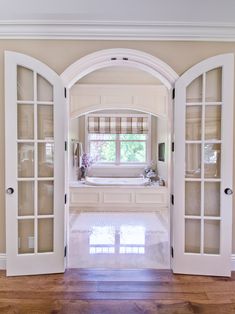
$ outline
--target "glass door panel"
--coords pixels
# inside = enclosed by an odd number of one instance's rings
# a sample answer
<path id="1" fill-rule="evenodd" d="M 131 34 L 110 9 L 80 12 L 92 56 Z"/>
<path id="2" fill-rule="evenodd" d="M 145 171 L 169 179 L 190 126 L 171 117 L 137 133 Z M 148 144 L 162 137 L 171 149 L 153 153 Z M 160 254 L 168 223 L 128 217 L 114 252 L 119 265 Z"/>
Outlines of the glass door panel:
<path id="1" fill-rule="evenodd" d="M 205 178 L 220 178 L 221 160 L 221 144 L 205 144 L 204 147 L 204 170 Z"/>
<path id="2" fill-rule="evenodd" d="M 53 215 L 54 203 L 54 186 L 53 181 L 39 181 L 38 184 L 38 214 L 41 215 Z"/>
<path id="3" fill-rule="evenodd" d="M 38 139 L 43 140 L 53 140 L 54 136 L 53 119 L 53 105 L 38 105 Z"/>
<path id="4" fill-rule="evenodd" d="M 34 75 L 33 71 L 25 67 L 19 66 L 17 66 L 17 100 L 20 101 L 33 101 L 34 99 Z"/>
<path id="5" fill-rule="evenodd" d="M 34 215 L 34 181 L 18 181 L 18 216 L 29 216 Z"/>
<path id="6" fill-rule="evenodd" d="M 206 107 L 205 105 L 205 140 L 221 140 L 221 105 L 214 105 L 216 106 L 211 105 L 207 105 Z"/>
<path id="7" fill-rule="evenodd" d="M 34 177 L 34 144 L 32 143 L 19 143 L 18 146 L 18 177 L 21 178 L 29 178 Z"/>
<path id="8" fill-rule="evenodd" d="M 185 219 L 185 253 L 200 253 L 201 241 L 201 223 L 200 219 Z"/>
<path id="9" fill-rule="evenodd" d="M 41 177 L 53 177 L 54 171 L 54 144 L 52 143 L 39 143 L 38 146 L 38 176 Z"/>
<path id="10" fill-rule="evenodd" d="M 218 68 L 217 68 L 207 72 L 206 74 L 205 93 L 205 101 L 208 102 L 221 102 L 222 100 L 222 68 L 220 67 Z"/>
<path id="11" fill-rule="evenodd" d="M 40 218 L 42 219 L 38 219 L 38 252 L 41 253 L 49 252 L 53 252 L 53 241 L 54 243 L 53 237 L 54 239 L 53 232 L 53 218 Z"/>
<path id="12" fill-rule="evenodd" d="M 192 82 L 187 88 L 186 93 L 186 102 L 189 103 L 201 103 L 202 101 L 203 83 L 203 79 L 202 75 L 200 76 L 194 80 Z"/>
<path id="13" fill-rule="evenodd" d="M 29 56 L 17 52 L 5 51 L 5 58 L 5 105 L 6 126 L 5 131 L 6 155 L 6 238 L 7 276 L 29 275 L 55 273 L 64 272 L 65 262 L 64 256 L 65 234 L 64 228 L 65 172 L 64 166 L 66 155 L 64 148 L 66 111 L 64 92 L 64 85 L 61 78 L 45 64 Z"/>
<path id="14" fill-rule="evenodd" d="M 202 107 L 200 106 L 187 106 L 186 109 L 186 140 L 201 140 L 201 127 L 202 111 Z"/>
<path id="15" fill-rule="evenodd" d="M 219 254 L 220 252 L 220 221 L 216 220 L 205 220 L 204 223 L 204 253 L 207 254 Z"/>
<path id="16" fill-rule="evenodd" d="M 220 186 L 220 182 L 205 182 L 204 185 L 204 190 L 205 188 L 204 195 L 204 210 L 205 216 L 214 216 L 219 217 L 220 215 L 220 208 L 221 204 L 220 199 L 220 191 L 221 187 Z"/>
<path id="17" fill-rule="evenodd" d="M 233 129 L 234 85 L 233 81 L 234 71 L 234 54 L 224 54 L 206 59 L 185 72 L 177 81 L 175 85 L 174 122 L 174 138 L 175 142 L 174 159 L 174 207 L 172 211 L 174 224 L 173 233 L 173 248 L 174 256 L 172 260 L 173 270 L 176 273 L 212 275 L 221 276 L 230 276 L 231 272 L 232 211 L 233 200 L 232 196 L 233 176 Z"/>
<path id="18" fill-rule="evenodd" d="M 23 254 L 34 253 L 34 235 L 35 237 L 34 228 L 34 219 L 18 219 L 18 254 Z"/>
<path id="19" fill-rule="evenodd" d="M 34 106 L 31 104 L 18 104 L 17 107 L 18 111 L 17 115 L 18 119 L 17 123 L 18 129 L 18 139 L 34 139 Z"/>
<path id="20" fill-rule="evenodd" d="M 186 177 L 189 178 L 197 178 L 201 177 L 201 144 L 186 144 L 186 168 Z"/>
<path id="21" fill-rule="evenodd" d="M 38 74 L 37 77 L 37 99 L 38 101 L 47 102 L 53 102 L 53 87 L 45 78 Z"/>
<path id="22" fill-rule="evenodd" d="M 199 182 L 187 182 L 186 180 L 185 185 L 185 215 L 200 216 L 201 214 L 201 183 Z"/>

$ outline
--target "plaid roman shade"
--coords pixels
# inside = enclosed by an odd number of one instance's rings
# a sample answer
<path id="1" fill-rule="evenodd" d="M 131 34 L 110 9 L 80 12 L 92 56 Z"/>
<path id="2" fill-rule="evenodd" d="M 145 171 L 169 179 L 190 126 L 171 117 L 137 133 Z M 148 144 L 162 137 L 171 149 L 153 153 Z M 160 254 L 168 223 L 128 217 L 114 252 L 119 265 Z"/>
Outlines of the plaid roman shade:
<path id="1" fill-rule="evenodd" d="M 148 118 L 146 117 L 109 117 L 93 116 L 89 116 L 88 119 L 88 133 L 109 134 L 147 134 L 148 132 Z"/>

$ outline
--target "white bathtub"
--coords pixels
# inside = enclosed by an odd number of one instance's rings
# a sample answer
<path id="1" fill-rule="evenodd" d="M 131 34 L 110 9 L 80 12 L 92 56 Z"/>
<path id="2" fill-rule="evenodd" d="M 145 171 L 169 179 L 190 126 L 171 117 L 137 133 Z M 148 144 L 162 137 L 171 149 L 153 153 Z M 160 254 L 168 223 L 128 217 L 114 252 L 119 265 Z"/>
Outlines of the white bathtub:
<path id="1" fill-rule="evenodd" d="M 110 178 L 90 177 L 86 177 L 85 183 L 86 185 L 99 186 L 145 186 L 149 185 L 149 179 L 145 178 L 138 177 L 136 178 Z"/>

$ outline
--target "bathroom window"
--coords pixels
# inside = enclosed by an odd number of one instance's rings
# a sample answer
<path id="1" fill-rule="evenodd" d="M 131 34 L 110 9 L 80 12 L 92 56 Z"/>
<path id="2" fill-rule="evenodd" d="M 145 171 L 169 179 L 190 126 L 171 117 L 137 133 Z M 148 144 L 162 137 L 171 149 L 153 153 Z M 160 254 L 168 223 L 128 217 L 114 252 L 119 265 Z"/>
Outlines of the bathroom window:
<path id="1" fill-rule="evenodd" d="M 150 134 L 149 130 L 150 120 L 148 115 L 136 115 L 132 116 L 124 115 L 118 115 L 106 116 L 102 115 L 98 116 L 90 115 L 87 118 L 87 150 L 96 163 L 103 164 L 114 164 L 118 165 L 123 164 L 145 164 L 149 161 L 150 141 Z"/>

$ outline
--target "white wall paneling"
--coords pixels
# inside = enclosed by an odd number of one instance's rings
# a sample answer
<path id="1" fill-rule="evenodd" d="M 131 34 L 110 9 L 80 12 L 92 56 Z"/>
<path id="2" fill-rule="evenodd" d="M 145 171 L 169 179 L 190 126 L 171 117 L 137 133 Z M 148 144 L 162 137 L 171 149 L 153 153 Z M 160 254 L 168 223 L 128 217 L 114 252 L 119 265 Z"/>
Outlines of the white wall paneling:
<path id="1" fill-rule="evenodd" d="M 119 209 L 124 205 L 133 210 L 138 210 L 144 207 L 144 210 L 157 210 L 160 208 L 167 208 L 168 204 L 168 189 L 165 187 L 155 187 L 157 186 L 144 187 L 128 188 L 124 186 L 122 187 L 103 187 L 79 186 L 79 183 L 75 182 L 76 183 L 71 184 L 70 191 L 70 206 L 72 210 L 74 209 L 83 210 L 87 208 L 96 210 L 98 207 L 107 208 L 112 207 L 112 210 Z"/>
<path id="2" fill-rule="evenodd" d="M 161 117 L 166 117 L 167 113 L 167 90 L 165 86 L 161 85 L 107 85 L 77 84 L 72 89 L 70 95 L 70 117 L 74 118 L 82 114 L 103 109 L 125 109 L 145 111 Z"/>

